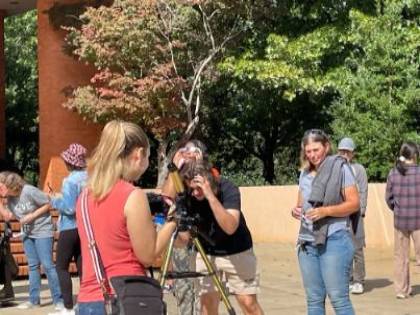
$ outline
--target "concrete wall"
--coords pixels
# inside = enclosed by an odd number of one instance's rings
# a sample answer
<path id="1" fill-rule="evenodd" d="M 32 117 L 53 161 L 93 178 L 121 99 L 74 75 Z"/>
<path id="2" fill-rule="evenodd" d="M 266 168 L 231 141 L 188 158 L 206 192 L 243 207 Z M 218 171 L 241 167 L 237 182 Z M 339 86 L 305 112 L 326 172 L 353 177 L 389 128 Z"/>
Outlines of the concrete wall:
<path id="1" fill-rule="evenodd" d="M 40 184 L 44 185 L 46 173 L 49 167 L 52 158 L 59 155 L 70 143 L 78 142 L 91 149 L 96 145 L 102 126 L 84 121 L 78 114 L 70 112 L 62 106 L 66 99 L 63 92 L 65 88 L 78 86 L 89 82 L 93 72 L 90 68 L 63 53 L 62 49 L 65 31 L 54 29 L 49 22 L 48 16 L 45 12 L 56 2 L 63 3 L 72 3 L 79 2 L 79 0 L 43 0 L 37 1 L 38 17 L 38 49 L 39 71 L 39 114 L 40 136 L 39 142 L 40 170 Z"/>
<path id="2" fill-rule="evenodd" d="M 241 187 L 242 207 L 249 227 L 253 236 L 254 241 L 259 242 L 278 242 L 295 243 L 299 227 L 299 222 L 290 215 L 291 209 L 296 203 L 298 188 L 297 186 L 265 186 L 261 187 Z M 393 245 L 393 215 L 387 206 L 384 200 L 385 184 L 369 184 L 369 193 L 367 211 L 365 221 L 365 227 L 367 247 L 388 247 Z"/>

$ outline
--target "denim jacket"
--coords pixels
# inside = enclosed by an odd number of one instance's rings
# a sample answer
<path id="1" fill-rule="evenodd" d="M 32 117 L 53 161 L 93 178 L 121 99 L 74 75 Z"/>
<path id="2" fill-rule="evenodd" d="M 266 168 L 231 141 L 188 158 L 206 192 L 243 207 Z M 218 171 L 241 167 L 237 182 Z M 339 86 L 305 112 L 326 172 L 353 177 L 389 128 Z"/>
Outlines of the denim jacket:
<path id="1" fill-rule="evenodd" d="M 58 230 L 60 231 L 74 229 L 76 228 L 76 219 L 75 217 L 76 205 L 78 197 L 86 183 L 87 179 L 87 174 L 85 170 L 77 170 L 71 172 L 63 181 L 61 195 L 60 197 L 56 197 L 51 199 L 51 206 L 59 211 L 60 215 L 58 223 Z"/>

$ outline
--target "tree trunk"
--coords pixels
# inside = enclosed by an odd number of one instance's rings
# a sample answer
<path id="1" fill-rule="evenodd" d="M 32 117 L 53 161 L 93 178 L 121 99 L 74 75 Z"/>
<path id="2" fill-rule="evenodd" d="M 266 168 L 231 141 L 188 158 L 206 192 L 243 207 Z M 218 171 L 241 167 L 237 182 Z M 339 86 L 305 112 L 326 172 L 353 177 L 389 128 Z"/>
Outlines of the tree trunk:
<path id="1" fill-rule="evenodd" d="M 159 145 L 157 150 L 158 158 L 158 175 L 157 188 L 161 188 L 166 178 L 168 172 L 167 167 L 169 163 L 167 151 L 168 143 L 169 142 L 165 139 L 166 140 L 161 140 L 159 141 Z"/>
<path id="2" fill-rule="evenodd" d="M 273 184 L 275 180 L 274 165 L 274 153 L 272 152 L 265 152 L 263 162 L 263 176 L 266 181 L 271 184 Z"/>

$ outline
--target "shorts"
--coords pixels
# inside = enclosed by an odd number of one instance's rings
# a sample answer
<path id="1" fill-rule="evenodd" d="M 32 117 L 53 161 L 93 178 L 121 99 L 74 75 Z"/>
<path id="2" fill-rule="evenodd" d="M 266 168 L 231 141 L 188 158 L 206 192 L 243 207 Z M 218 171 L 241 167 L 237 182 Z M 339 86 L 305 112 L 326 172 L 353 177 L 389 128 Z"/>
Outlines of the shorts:
<path id="1" fill-rule="evenodd" d="M 221 280 L 225 285 L 229 293 L 240 295 L 251 295 L 259 293 L 259 273 L 257 270 L 257 260 L 252 248 L 238 254 L 223 256 L 216 256 L 206 255 L 215 267 Z M 211 276 L 207 276 L 196 279 L 196 293 L 200 296 L 207 293 L 216 292 L 217 288 L 214 284 Z M 203 260 L 200 254 L 197 254 L 196 263 L 196 272 L 207 272 L 207 270 Z"/>

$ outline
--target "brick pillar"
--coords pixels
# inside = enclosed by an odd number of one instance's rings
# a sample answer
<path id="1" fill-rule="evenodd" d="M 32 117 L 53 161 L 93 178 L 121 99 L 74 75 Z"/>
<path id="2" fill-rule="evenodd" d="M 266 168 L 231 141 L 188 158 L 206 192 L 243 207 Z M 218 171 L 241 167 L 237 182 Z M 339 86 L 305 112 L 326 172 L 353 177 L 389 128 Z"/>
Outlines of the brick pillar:
<path id="1" fill-rule="evenodd" d="M 5 12 L 2 10 L 0 10 L 0 158 L 5 158 L 6 152 L 6 138 L 5 134 L 6 132 L 6 124 L 5 109 L 6 105 L 5 92 L 5 65 L 4 42 L 4 24 Z"/>
<path id="2" fill-rule="evenodd" d="M 37 1 L 38 17 L 38 55 L 39 77 L 39 135 L 40 157 L 40 186 L 44 186 L 48 169 L 55 169 L 49 165 L 54 162 L 53 157 L 58 156 L 70 143 L 79 142 L 91 150 L 97 142 L 102 126 L 84 121 L 78 114 L 69 111 L 62 106 L 66 99 L 63 90 L 68 87 L 74 87 L 88 83 L 93 73 L 92 69 L 77 61 L 73 58 L 64 54 L 62 50 L 65 32 L 54 28 L 49 22 L 48 16 L 45 12 L 56 2 L 61 3 L 74 3 L 80 1 L 58 0 L 44 0 Z M 48 174 L 49 179 L 52 174 Z"/>

